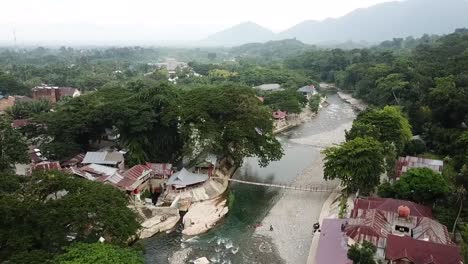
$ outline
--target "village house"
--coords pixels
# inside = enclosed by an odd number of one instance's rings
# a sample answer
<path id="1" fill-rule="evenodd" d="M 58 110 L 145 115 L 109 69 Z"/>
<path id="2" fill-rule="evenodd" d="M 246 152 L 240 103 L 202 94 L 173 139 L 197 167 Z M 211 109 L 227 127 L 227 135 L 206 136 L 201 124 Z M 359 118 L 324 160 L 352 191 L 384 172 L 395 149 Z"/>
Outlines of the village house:
<path id="1" fill-rule="evenodd" d="M 191 172 L 184 168 L 183 169 L 173 174 L 168 180 L 166 184 L 169 188 L 169 190 L 180 190 L 189 187 L 194 187 L 203 183 L 207 181 L 209 178 L 208 174 L 200 174 Z"/>
<path id="2" fill-rule="evenodd" d="M 76 88 L 69 87 L 65 87 L 49 86 L 45 84 L 42 84 L 42 85 L 32 88 L 32 93 L 34 101 L 35 100 L 47 100 L 53 103 L 55 103 L 61 100 L 66 97 L 77 97 L 81 95 L 80 91 Z"/>
<path id="3" fill-rule="evenodd" d="M 172 173 L 172 164 L 162 163 L 148 163 L 136 165 L 127 170 L 123 170 L 116 167 L 111 167 L 107 165 L 93 163 L 80 167 L 75 167 L 77 166 L 66 168 L 71 173 L 89 180 L 100 182 L 111 185 L 123 191 L 139 193 L 148 190 L 155 191 L 156 188 L 159 192 L 164 179 L 167 179 Z M 151 180 L 157 180 L 156 183 L 151 184 Z"/>
<path id="4" fill-rule="evenodd" d="M 302 87 L 297 90 L 300 93 L 308 100 L 310 100 L 311 99 L 313 95 L 317 94 L 317 92 L 314 85 L 308 85 L 303 87 Z"/>
<path id="5" fill-rule="evenodd" d="M 159 68 L 163 68 L 166 69 L 171 76 L 175 74 L 177 70 L 178 69 L 182 69 L 187 67 L 188 66 L 187 63 L 183 62 L 180 62 L 173 58 L 168 58 L 164 62 L 152 64 L 149 65 L 153 65 Z"/>
<path id="6" fill-rule="evenodd" d="M 376 259 L 385 260 L 384 263 L 413 264 L 441 263 L 454 264 L 462 263 L 459 249 L 451 240 L 446 226 L 433 219 L 432 210 L 428 207 L 408 201 L 382 198 L 359 198 L 354 201 L 354 206 L 349 219 L 325 219 L 322 224 L 316 258 L 316 264 L 326 264 L 332 257 L 338 263 L 353 263 L 345 257 L 349 246 L 365 241 L 369 241 L 377 247 Z"/>
<path id="7" fill-rule="evenodd" d="M 80 163 L 85 164 L 96 164 L 108 166 L 116 168 L 119 168 L 120 170 L 124 170 L 125 166 L 124 161 L 124 157 L 122 153 L 117 151 L 111 151 L 113 152 L 105 151 L 101 151 L 99 152 L 87 152 L 82 162 Z"/>
<path id="8" fill-rule="evenodd" d="M 400 157 L 397 162 L 396 169 L 396 179 L 398 179 L 411 168 L 428 168 L 438 173 L 442 173 L 444 162 L 441 160 L 428 159 L 417 157 L 408 156 L 404 157 Z"/>
<path id="9" fill-rule="evenodd" d="M 37 170 L 49 171 L 50 170 L 60 170 L 62 169 L 59 162 L 57 161 L 41 161 L 43 162 L 36 163 L 31 166 L 32 171 Z"/>
<path id="10" fill-rule="evenodd" d="M 123 190 L 135 192 L 136 189 L 138 193 L 139 192 L 144 192 L 145 190 L 149 190 L 154 193 L 155 192 L 162 192 L 161 186 L 167 178 L 171 176 L 173 172 L 172 169 L 172 164 L 164 163 L 147 163 L 134 166 L 122 174 L 123 179 L 117 183 L 118 187 Z"/>
<path id="11" fill-rule="evenodd" d="M 264 92 L 269 92 L 280 91 L 284 90 L 281 86 L 280 84 L 263 84 L 255 87 L 254 88 Z"/>

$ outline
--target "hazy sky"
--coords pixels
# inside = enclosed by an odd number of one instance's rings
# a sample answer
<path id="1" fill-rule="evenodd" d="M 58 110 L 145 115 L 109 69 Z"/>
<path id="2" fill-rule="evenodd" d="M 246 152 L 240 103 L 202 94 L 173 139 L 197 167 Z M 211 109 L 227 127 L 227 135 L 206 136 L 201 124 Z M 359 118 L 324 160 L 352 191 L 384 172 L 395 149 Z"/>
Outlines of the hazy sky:
<path id="1" fill-rule="evenodd" d="M 78 35 L 93 31 L 90 27 L 99 26 L 106 29 L 106 33 L 115 31 L 115 35 L 136 35 L 135 29 L 155 28 L 159 39 L 176 40 L 183 36 L 183 40 L 195 40 L 230 26 L 243 22 L 252 21 L 275 31 L 280 31 L 288 28 L 302 21 L 311 19 L 320 20 L 330 17 L 339 17 L 357 8 L 369 6 L 391 0 L 228 0 L 81 0 L 1 0 L 0 31 L 0 42 L 11 42 L 13 28 L 15 28 L 19 42 L 44 41 L 52 41 L 53 36 L 67 36 L 60 39 L 77 41 Z M 100 35 L 89 33 L 92 39 L 99 41 Z M 73 24 L 73 30 L 68 26 Z M 117 32 L 118 27 L 122 32 Z"/>

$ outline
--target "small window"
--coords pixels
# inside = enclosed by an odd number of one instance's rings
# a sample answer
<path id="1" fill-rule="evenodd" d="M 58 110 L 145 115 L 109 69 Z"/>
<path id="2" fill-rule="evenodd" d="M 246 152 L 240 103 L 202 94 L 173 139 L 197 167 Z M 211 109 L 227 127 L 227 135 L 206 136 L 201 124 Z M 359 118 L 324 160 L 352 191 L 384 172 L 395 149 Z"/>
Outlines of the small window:
<path id="1" fill-rule="evenodd" d="M 395 230 L 400 232 L 409 233 L 410 229 L 408 227 L 396 225 L 395 228 Z"/>

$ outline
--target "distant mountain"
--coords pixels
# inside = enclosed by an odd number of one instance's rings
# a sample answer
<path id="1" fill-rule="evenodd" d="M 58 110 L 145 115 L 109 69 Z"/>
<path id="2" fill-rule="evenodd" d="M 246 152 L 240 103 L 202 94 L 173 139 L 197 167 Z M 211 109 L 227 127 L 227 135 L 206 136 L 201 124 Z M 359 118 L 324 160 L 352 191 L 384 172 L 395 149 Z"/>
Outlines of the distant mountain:
<path id="1" fill-rule="evenodd" d="M 260 26 L 252 22 L 246 22 L 237 25 L 233 27 L 214 34 L 201 41 L 200 45 L 201 44 L 207 45 L 226 46 L 234 46 L 241 45 L 247 43 L 255 43 L 260 42 L 260 43 L 275 39 L 276 35 L 270 30 Z"/>
<path id="2" fill-rule="evenodd" d="M 342 17 L 335 19 L 328 19 L 321 21 L 305 21 L 277 35 L 277 39 L 296 38 L 306 43 L 337 42 L 355 41 L 379 42 L 385 40 L 399 37 L 416 36 L 420 36 L 424 34 L 446 34 L 452 32 L 457 28 L 468 27 L 468 2 L 464 0 L 408 0 L 401 2 L 391 2 L 379 4 L 365 9 L 358 9 Z"/>

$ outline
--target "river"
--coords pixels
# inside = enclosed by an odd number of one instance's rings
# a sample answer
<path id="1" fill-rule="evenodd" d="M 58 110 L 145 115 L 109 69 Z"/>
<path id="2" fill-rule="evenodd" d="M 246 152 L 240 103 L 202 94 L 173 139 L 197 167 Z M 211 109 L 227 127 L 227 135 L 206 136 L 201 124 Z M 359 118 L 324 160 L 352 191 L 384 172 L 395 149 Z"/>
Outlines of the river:
<path id="1" fill-rule="evenodd" d="M 182 263 L 188 263 L 200 257 L 206 257 L 213 263 L 231 263 L 235 264 L 252 263 L 270 264 L 277 263 L 305 263 L 312 238 L 311 236 L 302 234 L 301 238 L 295 239 L 292 227 L 305 228 L 309 231 L 317 218 L 327 194 L 306 194 L 295 191 L 282 191 L 271 188 L 239 184 L 232 184 L 230 188 L 229 201 L 229 212 L 226 218 L 215 228 L 206 234 L 185 240 L 182 235 L 180 226 L 170 234 L 159 234 L 142 242 L 145 249 L 145 263 L 167 264 Z M 329 106 L 321 110 L 314 119 L 278 137 L 283 146 L 285 156 L 279 161 L 273 162 L 263 169 L 259 167 L 255 158 L 246 159 L 244 165 L 234 177 L 241 179 L 247 179 L 260 182 L 289 183 L 295 182 L 305 173 L 312 173 L 313 183 L 322 180 L 321 171 L 321 148 L 341 141 L 344 135 L 343 131 L 350 126 L 355 115 L 350 105 L 343 102 L 335 94 L 328 97 Z M 295 206 L 294 198 L 304 203 L 304 199 L 313 199 L 312 203 L 306 204 L 312 208 L 304 214 L 291 211 L 291 220 L 282 211 L 285 206 Z M 258 231 L 269 229 L 269 224 L 274 224 L 274 236 Z M 288 236 L 288 231 L 293 242 L 282 243 Z M 295 232 L 301 234 L 299 229 Z"/>

